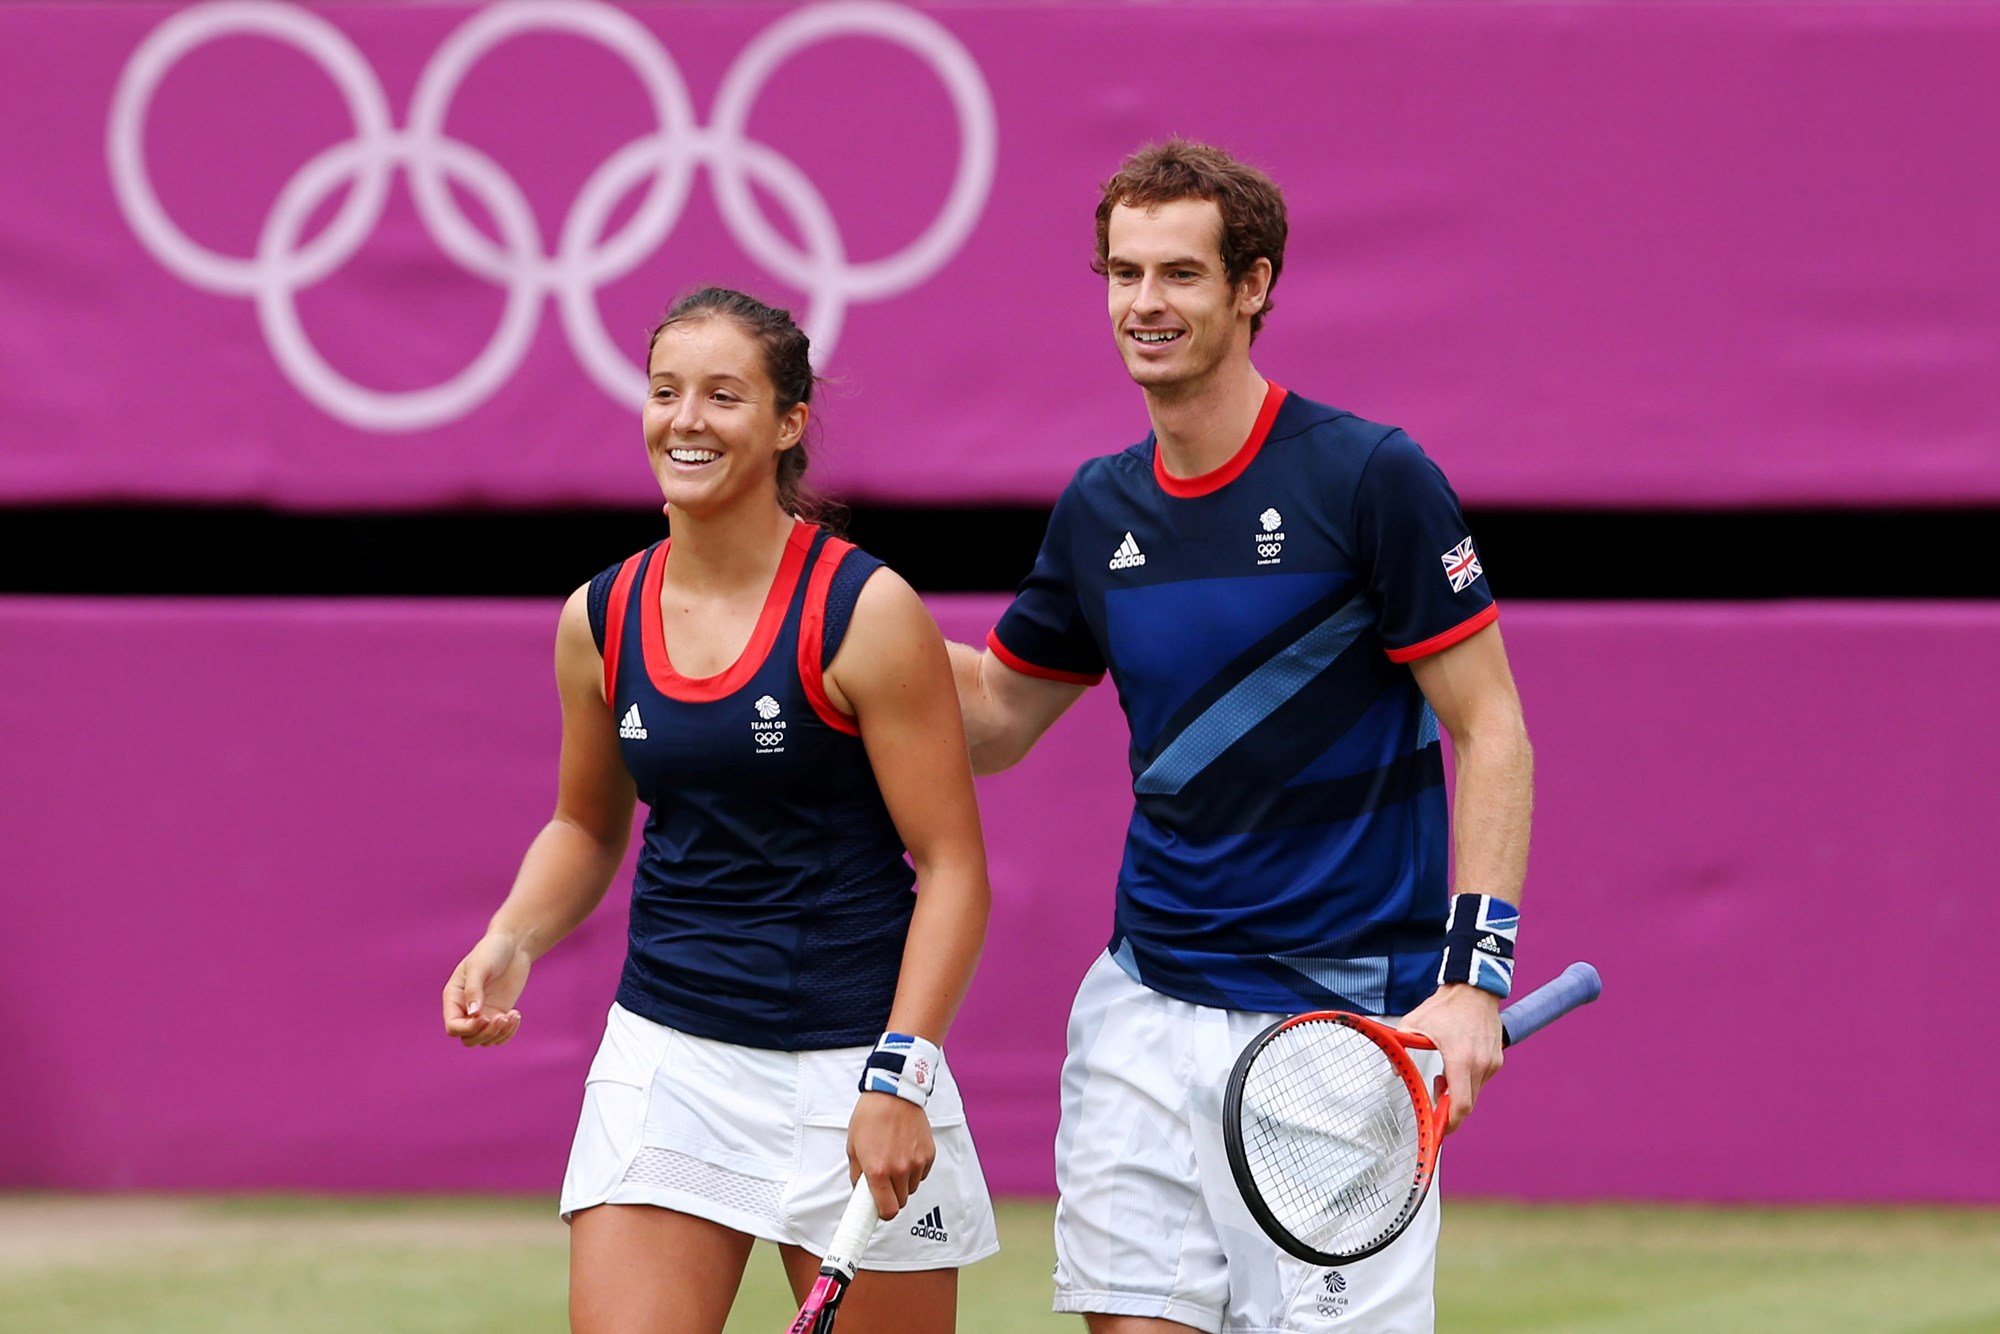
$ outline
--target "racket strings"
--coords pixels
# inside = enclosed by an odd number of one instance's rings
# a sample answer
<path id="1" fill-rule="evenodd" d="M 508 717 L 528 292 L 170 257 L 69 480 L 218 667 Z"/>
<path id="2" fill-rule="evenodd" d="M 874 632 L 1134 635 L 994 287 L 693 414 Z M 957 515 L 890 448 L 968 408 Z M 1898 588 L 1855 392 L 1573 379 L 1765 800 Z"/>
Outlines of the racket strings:
<path id="1" fill-rule="evenodd" d="M 1413 1097 L 1393 1061 L 1371 1039 L 1339 1023 L 1309 1022 L 1282 1031 L 1259 1053 L 1244 1082 L 1242 1101 L 1243 1144 L 1249 1168 L 1264 1203 L 1282 1227 L 1312 1249 L 1329 1254 L 1354 1254 L 1396 1229 L 1421 1200 L 1418 1176 L 1421 1140 Z"/>

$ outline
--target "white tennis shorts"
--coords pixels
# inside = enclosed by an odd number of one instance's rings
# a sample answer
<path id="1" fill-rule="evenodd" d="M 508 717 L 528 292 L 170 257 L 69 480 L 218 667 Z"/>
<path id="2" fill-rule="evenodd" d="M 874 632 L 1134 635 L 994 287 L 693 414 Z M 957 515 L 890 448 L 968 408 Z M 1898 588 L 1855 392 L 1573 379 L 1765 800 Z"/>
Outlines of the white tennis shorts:
<path id="1" fill-rule="evenodd" d="M 845 1140 L 867 1046 L 792 1053 L 755 1049 L 688 1035 L 613 1005 L 602 1044 L 589 1071 L 580 1119 L 561 1195 L 562 1217 L 604 1203 L 653 1205 L 702 1217 L 747 1234 L 823 1254 L 851 1193 Z M 933 1169 L 896 1218 L 880 1225 L 860 1267 L 890 1272 L 958 1267 L 989 1256 L 999 1249 L 994 1215 L 956 1085 L 947 1067 L 926 1106 L 938 1154 Z"/>
<path id="2" fill-rule="evenodd" d="M 1079 988 L 1070 1019 L 1057 1150 L 1058 1210 L 1055 1228 L 1057 1311 L 1165 1318 L 1216 1334 L 1332 1334 L 1431 1331 L 1434 1325 L 1433 1276 L 1441 1209 L 1436 1185 L 1403 1236 L 1370 1258 L 1335 1269 L 1312 1267 L 1284 1253 L 1262 1233 L 1241 1200 L 1230 1171 L 1221 1124 L 1224 1091 L 1235 1057 L 1276 1016 L 1198 1006 L 1164 996 L 1136 983 L 1107 955 L 1094 963 Z M 1412 1052 L 1428 1079 L 1442 1068 L 1434 1052 Z"/>

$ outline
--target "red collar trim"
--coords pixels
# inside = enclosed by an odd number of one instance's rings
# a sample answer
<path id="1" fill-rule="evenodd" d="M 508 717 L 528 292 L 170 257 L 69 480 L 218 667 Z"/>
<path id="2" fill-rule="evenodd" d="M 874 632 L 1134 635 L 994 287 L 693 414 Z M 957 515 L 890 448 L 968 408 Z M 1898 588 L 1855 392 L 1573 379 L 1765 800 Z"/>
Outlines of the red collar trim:
<path id="1" fill-rule="evenodd" d="M 1224 487 L 1242 474 L 1256 457 L 1269 433 L 1288 391 L 1274 382 L 1267 382 L 1267 391 L 1247 440 L 1231 458 L 1214 470 L 1192 478 L 1177 478 L 1168 473 L 1156 439 L 1153 459 L 1155 479 L 1163 491 L 1178 498 L 1191 498 L 1210 494 Z"/>
<path id="2" fill-rule="evenodd" d="M 778 634 L 805 563 L 816 528 L 802 520 L 797 520 L 751 636 L 734 662 L 720 673 L 704 678 L 689 678 L 676 671 L 669 657 L 664 631 L 661 592 L 671 540 L 662 543 L 645 573 L 641 606 L 643 652 L 648 674 L 655 687 L 668 697 L 686 702 L 710 702 L 727 697 L 747 683 L 763 665 Z"/>

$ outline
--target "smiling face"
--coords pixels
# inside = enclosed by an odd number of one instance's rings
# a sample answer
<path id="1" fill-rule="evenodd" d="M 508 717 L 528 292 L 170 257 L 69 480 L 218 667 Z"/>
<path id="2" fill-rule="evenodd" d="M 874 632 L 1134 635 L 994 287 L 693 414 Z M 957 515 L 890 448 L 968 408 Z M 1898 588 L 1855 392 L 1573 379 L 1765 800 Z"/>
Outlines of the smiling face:
<path id="1" fill-rule="evenodd" d="M 1231 283 L 1221 255 L 1222 216 L 1215 202 L 1183 198 L 1148 208 L 1117 205 L 1110 213 L 1104 262 L 1111 318 L 1119 352 L 1134 381 L 1152 392 L 1191 392 L 1212 381 L 1220 369 L 1248 359 L 1252 318 L 1262 307 L 1270 282 L 1270 262 L 1259 258 L 1239 282 Z"/>
<path id="2" fill-rule="evenodd" d="M 762 491 L 776 504 L 778 462 L 782 454 L 799 443 L 810 412 L 805 403 L 784 406 L 773 384 L 758 340 L 726 315 L 700 315 L 670 324 L 659 333 L 649 356 L 649 391 L 642 424 L 650 462 L 667 504 L 692 515 L 707 515 L 729 507 Z"/>

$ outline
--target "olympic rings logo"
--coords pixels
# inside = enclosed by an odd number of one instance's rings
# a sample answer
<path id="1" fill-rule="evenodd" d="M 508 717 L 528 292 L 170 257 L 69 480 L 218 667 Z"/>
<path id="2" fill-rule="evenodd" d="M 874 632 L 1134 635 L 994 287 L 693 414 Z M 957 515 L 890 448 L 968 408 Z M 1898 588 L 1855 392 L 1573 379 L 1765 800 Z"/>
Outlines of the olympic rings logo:
<path id="1" fill-rule="evenodd" d="M 341 31 L 314 13 L 274 0 L 218 0 L 182 11 L 151 32 L 126 65 L 112 100 L 107 147 L 113 189 L 136 236 L 159 262 L 195 287 L 254 300 L 267 345 L 293 386 L 327 413 L 360 429 L 413 432 L 457 419 L 479 406 L 511 377 L 529 350 L 545 298 L 553 296 L 574 355 L 592 380 L 620 404 L 643 398 L 646 375 L 606 332 L 595 294 L 655 253 L 678 221 L 700 168 L 709 169 L 721 217 L 738 243 L 765 271 L 809 296 L 804 325 L 822 365 L 833 352 L 848 305 L 890 297 L 924 282 L 954 256 L 983 211 L 995 169 L 997 134 L 993 99 L 979 68 L 956 38 L 928 16 L 881 0 L 843 0 L 798 10 L 760 32 L 726 73 L 705 126 L 697 121 L 686 83 L 670 55 L 638 20 L 598 0 L 512 0 L 478 12 L 445 40 L 417 80 L 406 127 L 395 126 L 385 91 L 365 57 Z M 852 263 L 824 197 L 794 162 L 745 134 L 750 114 L 765 85 L 786 62 L 819 41 L 860 35 L 902 46 L 928 64 L 957 111 L 960 149 L 954 180 L 940 212 L 914 241 L 878 261 Z M 250 258 L 222 255 L 193 241 L 165 212 L 147 171 L 143 140 L 151 101 L 168 72 L 187 54 L 221 37 L 248 34 L 280 41 L 304 53 L 326 72 L 348 105 L 355 135 L 308 160 L 278 193 Z M 398 167 L 406 172 L 423 226 L 448 257 L 472 274 L 506 289 L 498 329 L 470 365 L 446 382 L 424 389 L 386 393 L 355 384 L 334 369 L 311 342 L 299 315 L 296 296 L 344 266 L 375 229 Z M 617 150 L 591 174 L 573 202 L 551 255 L 522 189 L 492 158 L 442 132 L 452 101 L 472 66 L 502 41 L 535 31 L 569 34 L 603 45 L 631 69 L 647 94 L 658 129 Z M 453 182 L 476 198 L 498 227 L 498 245 L 465 216 L 448 186 Z M 774 230 L 752 195 L 754 184 L 786 210 L 802 245 Z M 317 237 L 303 238 L 308 218 L 344 186 L 348 196 Z M 621 198 L 651 179 L 634 213 L 614 234 L 603 234 Z"/>

